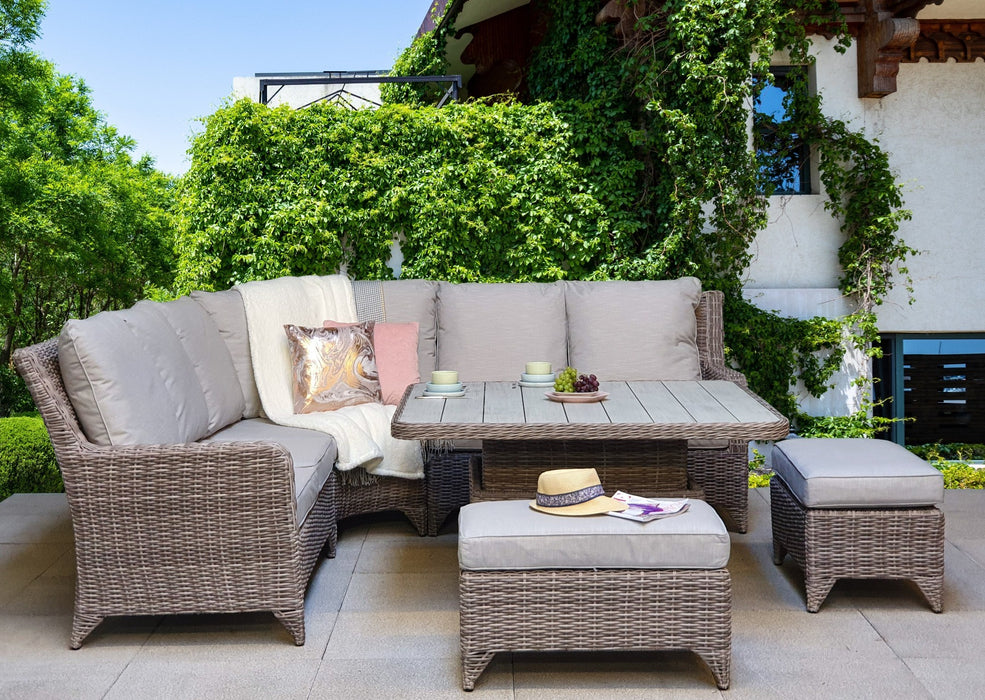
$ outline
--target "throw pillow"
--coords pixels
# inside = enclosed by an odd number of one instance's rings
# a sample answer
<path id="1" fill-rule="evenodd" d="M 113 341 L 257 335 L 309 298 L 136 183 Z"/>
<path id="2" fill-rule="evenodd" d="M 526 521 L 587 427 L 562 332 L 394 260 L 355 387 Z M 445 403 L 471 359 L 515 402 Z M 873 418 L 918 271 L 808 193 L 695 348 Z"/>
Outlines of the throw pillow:
<path id="1" fill-rule="evenodd" d="M 388 405 L 398 405 L 407 386 L 420 381 L 418 348 L 419 326 L 418 322 L 399 323 L 375 322 L 373 343 L 383 402 Z M 325 327 L 342 327 L 354 324 L 347 324 L 326 320 Z"/>
<path id="2" fill-rule="evenodd" d="M 381 401 L 380 386 L 373 348 L 374 322 L 324 328 L 309 328 L 288 324 L 284 326 L 288 339 L 292 363 L 294 408 L 295 413 L 309 413 L 335 410 L 343 407 Z"/>

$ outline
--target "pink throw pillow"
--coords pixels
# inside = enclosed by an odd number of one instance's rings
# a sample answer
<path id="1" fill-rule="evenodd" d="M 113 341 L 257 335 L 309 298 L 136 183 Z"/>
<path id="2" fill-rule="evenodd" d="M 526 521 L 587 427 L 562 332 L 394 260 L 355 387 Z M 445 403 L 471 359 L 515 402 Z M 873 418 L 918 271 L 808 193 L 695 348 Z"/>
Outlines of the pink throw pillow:
<path id="1" fill-rule="evenodd" d="M 419 324 L 415 322 L 401 323 L 389 323 L 377 322 L 375 325 L 373 343 L 381 390 L 384 404 L 398 405 L 407 386 L 420 381 L 418 354 L 418 346 Z M 324 327 L 342 327 L 353 324 L 341 323 L 325 320 Z"/>

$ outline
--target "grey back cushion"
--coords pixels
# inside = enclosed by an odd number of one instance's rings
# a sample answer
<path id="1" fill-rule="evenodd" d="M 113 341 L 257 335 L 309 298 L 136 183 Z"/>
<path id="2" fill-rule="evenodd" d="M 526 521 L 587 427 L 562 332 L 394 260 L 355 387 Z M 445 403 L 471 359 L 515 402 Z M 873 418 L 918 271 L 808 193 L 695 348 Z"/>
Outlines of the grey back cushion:
<path id="1" fill-rule="evenodd" d="M 148 444 L 175 444 L 195 441 L 209 434 L 209 412 L 206 400 L 193 364 L 175 332 L 162 313 L 146 304 L 122 311 L 103 312 L 84 320 L 71 320 L 66 323 L 59 338 L 59 362 L 64 385 L 86 435 L 93 443 L 107 445 Z"/>
<path id="2" fill-rule="evenodd" d="M 230 354 L 209 314 L 198 304 L 188 297 L 182 297 L 171 302 L 159 303 L 148 301 L 139 302 L 135 308 L 144 306 L 162 313 L 173 329 L 192 363 L 206 401 L 209 415 L 208 435 L 242 418 L 245 406 L 244 398 Z"/>
<path id="3" fill-rule="evenodd" d="M 602 380 L 696 380 L 701 378 L 695 311 L 700 300 L 701 288 L 699 279 L 689 277 L 675 280 L 641 281 L 567 282 L 565 288 L 568 325 L 569 361 L 581 373 L 594 373 Z"/>
<path id="4" fill-rule="evenodd" d="M 567 365 L 564 283 L 475 283 L 455 284 L 443 282 L 439 286 L 438 309 L 437 369 L 458 370 L 461 381 L 518 381 L 527 361 L 550 361 L 555 371 L 562 369 Z"/>
<path id="5" fill-rule="evenodd" d="M 422 378 L 429 378 L 431 371 L 435 369 L 436 353 L 436 302 L 438 291 L 438 282 L 427 280 L 408 279 L 384 281 L 373 280 L 353 281 L 353 290 L 357 316 L 360 321 L 375 321 L 400 323 L 417 322 L 419 327 L 418 346 L 419 371 Z"/>
<path id="6" fill-rule="evenodd" d="M 210 315 L 230 355 L 244 400 L 243 418 L 253 418 L 263 415 L 253 370 L 245 310 L 240 293 L 235 289 L 216 292 L 194 291 L 190 296 L 196 302 Z"/>

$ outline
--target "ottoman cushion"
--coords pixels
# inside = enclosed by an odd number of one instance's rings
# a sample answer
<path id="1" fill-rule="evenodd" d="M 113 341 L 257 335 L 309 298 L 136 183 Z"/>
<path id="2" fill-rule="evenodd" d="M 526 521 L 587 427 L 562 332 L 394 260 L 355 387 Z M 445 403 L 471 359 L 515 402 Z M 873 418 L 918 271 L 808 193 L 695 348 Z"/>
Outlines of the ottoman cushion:
<path id="1" fill-rule="evenodd" d="M 939 505 L 943 503 L 943 478 L 940 472 L 899 445 L 885 440 L 857 438 L 796 438 L 777 443 L 772 456 L 772 467 L 800 502 L 806 507 L 825 508 L 852 508 L 920 506 Z"/>
<path id="2" fill-rule="evenodd" d="M 459 518 L 459 563 L 463 570 L 507 570 L 595 568 L 666 569 L 717 569 L 727 566 L 730 552 L 730 540 L 724 525 L 713 509 L 703 501 L 691 499 L 689 510 L 683 514 L 645 523 L 641 523 L 607 515 L 568 517 L 541 513 L 530 508 L 528 500 L 479 502 L 463 506 Z"/>

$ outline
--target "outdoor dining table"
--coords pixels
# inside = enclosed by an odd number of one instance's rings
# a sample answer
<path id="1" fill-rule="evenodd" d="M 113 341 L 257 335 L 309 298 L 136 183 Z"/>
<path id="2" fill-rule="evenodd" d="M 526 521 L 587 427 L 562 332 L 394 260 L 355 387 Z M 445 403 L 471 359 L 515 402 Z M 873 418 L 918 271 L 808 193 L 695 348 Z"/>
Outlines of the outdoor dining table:
<path id="1" fill-rule="evenodd" d="M 605 400 L 585 403 L 564 403 L 548 398 L 549 389 L 520 386 L 519 382 L 466 382 L 464 396 L 456 398 L 425 398 L 425 384 L 409 386 L 392 420 L 392 435 L 397 438 L 444 442 L 480 439 L 482 454 L 470 470 L 472 500 L 533 496 L 538 473 L 551 468 L 596 467 L 607 492 L 616 489 L 642 491 L 636 495 L 671 495 L 691 489 L 686 473 L 688 445 L 695 441 L 776 440 L 788 435 L 789 421 L 757 395 L 733 382 L 717 380 L 692 381 L 600 381 Z"/>

